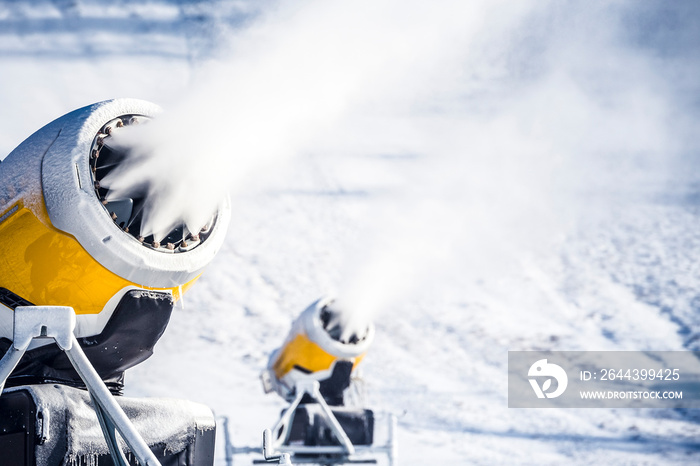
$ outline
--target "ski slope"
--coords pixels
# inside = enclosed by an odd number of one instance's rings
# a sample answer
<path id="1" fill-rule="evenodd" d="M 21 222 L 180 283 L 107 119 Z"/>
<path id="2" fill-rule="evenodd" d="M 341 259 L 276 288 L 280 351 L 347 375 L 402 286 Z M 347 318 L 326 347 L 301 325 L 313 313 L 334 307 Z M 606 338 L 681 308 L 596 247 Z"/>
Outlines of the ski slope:
<path id="1" fill-rule="evenodd" d="M 232 219 L 227 241 L 217 258 L 176 309 L 153 357 L 125 374 L 128 396 L 176 397 L 202 402 L 230 420 L 230 433 L 236 446 L 259 445 L 263 428 L 272 427 L 285 403 L 274 395 L 264 395 L 258 378 L 271 352 L 282 343 L 294 317 L 321 295 L 343 293 L 353 274 L 366 274 L 387 291 L 374 318 L 378 334 L 361 370 L 372 408 L 395 413 L 399 418 L 400 464 L 692 464 L 700 462 L 700 414 L 693 410 L 596 409 L 508 409 L 507 404 L 507 351 L 512 350 L 700 350 L 700 215 L 695 180 L 698 60 L 690 53 L 697 50 L 699 10 L 691 2 L 678 4 L 679 11 L 655 5 L 634 18 L 620 1 L 619 5 L 641 47 L 628 62 L 655 70 L 642 84 L 660 92 L 634 94 L 616 105 L 639 105 L 629 112 L 616 109 L 604 86 L 626 87 L 612 75 L 607 83 L 545 79 L 541 89 L 515 105 L 509 99 L 538 80 L 538 62 L 529 62 L 514 79 L 488 69 L 483 97 L 473 97 L 480 110 L 466 120 L 483 118 L 504 109 L 543 119 L 546 128 L 498 119 L 472 136 L 485 146 L 474 176 L 448 157 L 448 168 L 435 171 L 434 153 L 451 154 L 416 127 L 395 116 L 402 106 L 394 103 L 388 124 L 380 118 L 354 129 L 356 147 L 332 131 L 294 156 L 252 173 L 244 186 L 232 192 Z M 0 154 L 6 154 L 36 129 L 69 110 L 111 97 L 137 97 L 172 107 L 201 83 L 208 64 L 223 60 L 230 36 L 281 8 L 277 2 L 117 0 L 107 6 L 87 0 L 0 2 Z M 606 73 L 606 58 L 566 62 L 567 51 L 547 57 L 562 60 L 561 72 Z M 440 102 L 446 116 L 426 121 L 447 140 L 457 134 L 448 129 L 465 121 L 452 119 L 450 103 Z M 601 125 L 614 128 L 598 145 L 588 142 L 588 111 L 603 117 Z M 577 100 L 564 81 L 601 93 L 600 108 Z M 622 137 L 630 115 L 665 127 Z M 612 153 L 628 144 L 641 147 L 630 163 L 606 165 Z M 524 135 L 525 159 L 497 156 L 512 150 L 504 136 Z M 567 101 L 556 107 L 581 111 L 571 119 L 541 111 L 553 96 Z M 549 20 L 587 14 L 574 4 L 566 3 Z M 548 150 L 565 152 L 566 171 L 548 173 L 561 160 Z M 387 144 L 387 131 L 405 136 L 405 146 Z M 536 29 L 531 34 L 533 50 L 544 43 Z M 426 217 L 417 200 L 433 200 Z M 408 195 L 393 196 L 407 186 L 417 188 Z M 447 215 L 431 223 L 433 212 L 445 210 Z M 653 96 L 657 101 L 638 103 L 638 95 Z M 661 160 L 666 178 L 654 178 Z M 218 448 L 217 464 L 225 464 L 223 448 Z M 357 117 L 332 121 L 357 124 Z M 558 191 L 560 182 L 575 189 Z M 310 1 L 298 8 L 319 8 Z M 461 182 L 477 188 L 465 192 Z M 349 287 L 358 293 L 377 291 Z M 371 130 L 375 122 L 385 131 Z"/>

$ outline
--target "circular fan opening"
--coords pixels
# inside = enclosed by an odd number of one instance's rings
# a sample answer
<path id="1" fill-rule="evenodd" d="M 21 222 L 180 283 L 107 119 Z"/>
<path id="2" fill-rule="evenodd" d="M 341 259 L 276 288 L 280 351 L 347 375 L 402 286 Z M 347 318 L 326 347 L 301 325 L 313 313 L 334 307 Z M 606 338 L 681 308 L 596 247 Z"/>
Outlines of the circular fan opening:
<path id="1" fill-rule="evenodd" d="M 133 188 L 131 192 L 118 198 L 111 196 L 108 188 L 102 186 L 101 181 L 130 156 L 129 151 L 111 144 L 114 131 L 118 128 L 131 125 L 147 124 L 150 118 L 142 115 L 123 115 L 104 125 L 96 136 L 91 147 L 90 164 L 95 194 L 102 204 L 106 213 L 118 228 L 146 247 L 164 253 L 179 253 L 191 250 L 207 240 L 216 219 L 215 215 L 199 232 L 190 232 L 183 221 L 179 223 L 161 239 L 155 237 L 151 234 L 143 234 L 142 227 L 144 220 L 144 214 L 149 203 L 148 186 Z"/>

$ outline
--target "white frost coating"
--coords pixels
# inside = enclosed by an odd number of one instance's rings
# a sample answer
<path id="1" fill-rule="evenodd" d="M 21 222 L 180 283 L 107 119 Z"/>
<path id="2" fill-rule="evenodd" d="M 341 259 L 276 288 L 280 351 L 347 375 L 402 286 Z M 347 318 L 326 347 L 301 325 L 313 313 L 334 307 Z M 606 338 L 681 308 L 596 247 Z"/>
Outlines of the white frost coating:
<path id="1" fill-rule="evenodd" d="M 327 352 L 339 358 L 349 358 L 356 357 L 366 352 L 372 344 L 375 330 L 372 322 L 368 326 L 367 333 L 364 339 L 354 344 L 345 344 L 333 339 L 326 331 L 323 327 L 319 316 L 322 308 L 333 301 L 329 298 L 320 299 L 310 305 L 294 323 L 290 335 L 295 335 L 301 331 L 307 334 L 311 340 L 318 344 L 323 349 Z"/>
<path id="2" fill-rule="evenodd" d="M 159 107 L 151 103 L 134 99 L 116 99 L 95 104 L 74 111 L 61 118 L 63 122 L 61 133 L 51 146 L 43 159 L 42 174 L 45 201 L 51 222 L 57 228 L 74 236 L 87 251 L 101 264 L 118 275 L 137 284 L 154 287 L 171 287 L 180 285 L 196 277 L 213 258 L 223 242 L 230 215 L 228 201 L 223 204 L 218 213 L 218 218 L 209 237 L 193 250 L 176 254 L 167 254 L 146 248 L 118 228 L 106 214 L 94 191 L 89 168 L 89 155 L 94 138 L 104 124 L 113 119 L 126 114 L 139 114 L 153 117 L 161 111 Z"/>
<path id="3" fill-rule="evenodd" d="M 28 390 L 37 406 L 37 412 L 48 413 L 48 439 L 45 444 L 36 446 L 36 465 L 71 464 L 78 461 L 99 455 L 107 455 L 109 451 L 88 393 L 82 390 L 60 385 L 33 385 L 12 388 L 5 391 Z M 154 398 L 142 399 L 122 397 L 114 397 L 149 446 L 163 444 L 168 453 L 176 453 L 182 451 L 201 433 L 215 428 L 215 421 L 211 410 L 205 405 L 183 400 Z M 128 451 L 126 446 L 120 441 L 123 451 Z"/>
<path id="4" fill-rule="evenodd" d="M 24 141 L 7 156 L 0 165 L 0 213 L 3 213 L 20 199 L 24 201 L 26 207 L 34 208 L 33 202 L 41 201 L 41 164 L 45 153 L 56 139 L 62 126 L 64 116 L 50 123 L 34 133 Z M 38 193 L 32 197 L 30 193 Z"/>
<path id="5" fill-rule="evenodd" d="M 0 338 L 5 338 L 12 341 L 14 337 L 14 310 L 2 304 L 0 304 Z M 29 351 L 44 346 L 49 345 L 54 343 L 54 340 L 50 339 L 33 339 L 30 343 L 27 349 Z"/>

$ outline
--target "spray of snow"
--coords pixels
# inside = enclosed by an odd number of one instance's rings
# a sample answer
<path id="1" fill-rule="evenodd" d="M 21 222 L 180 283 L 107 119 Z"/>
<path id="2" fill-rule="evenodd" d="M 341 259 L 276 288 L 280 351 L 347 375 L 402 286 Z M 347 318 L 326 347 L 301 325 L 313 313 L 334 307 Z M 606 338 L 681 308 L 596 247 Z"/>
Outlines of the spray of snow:
<path id="1" fill-rule="evenodd" d="M 349 256 L 346 278 L 339 291 L 338 307 L 349 310 L 348 331 L 364 326 L 375 312 L 408 293 L 415 284 L 449 279 L 454 263 L 471 263 L 476 276 L 506 269 L 524 251 L 552 246 L 574 221 L 586 217 L 605 217 L 608 203 L 635 200 L 664 183 L 670 159 L 687 149 L 686 140 L 668 123 L 679 110 L 668 81 L 649 52 L 633 42 L 626 19 L 634 2 L 593 5 L 553 2 L 377 1 L 311 1 L 277 6 L 231 37 L 218 60 L 200 68 L 193 91 L 148 125 L 119 134 L 124 143 L 140 148 L 129 164 L 122 165 L 105 184 L 118 191 L 136 184 L 149 184 L 154 200 L 146 225 L 157 237 L 183 216 L 192 231 L 206 222 L 226 190 L 235 193 L 264 181 L 266 170 L 306 153 L 367 157 L 405 157 L 404 172 L 382 172 L 378 162 L 368 178 L 383 180 L 385 201 L 367 216 L 361 239 Z M 410 160 L 430 157 L 431 164 L 412 164 Z"/>
<path id="2" fill-rule="evenodd" d="M 456 70 L 447 69 L 429 89 L 433 92 L 408 111 L 396 105 L 343 142 L 347 151 L 354 141 L 362 141 L 357 153 L 407 154 L 402 173 L 391 173 L 395 188 L 368 213 L 364 233 L 348 257 L 348 271 L 338 293 L 339 309 L 347 309 L 347 335 L 362 328 L 382 310 L 400 308 L 425 289 L 440 291 L 486 278 L 497 280 L 526 265 L 534 253 L 554 254 L 570 232 L 612 219 L 616 209 L 688 188 L 688 176 L 678 172 L 688 161 L 684 154 L 697 152 L 697 144 L 685 129 L 697 123 L 696 113 L 688 113 L 681 86 L 675 81 L 680 71 L 668 74 L 666 67 L 677 63 L 659 61 L 657 51 L 645 49 L 631 39 L 640 32 L 629 25 L 629 4 L 581 9 L 571 5 L 561 9 L 541 4 L 504 29 L 490 26 L 478 34 L 478 46 L 461 49 Z M 431 161 L 427 172 L 424 158 Z"/>
<path id="3" fill-rule="evenodd" d="M 460 7 L 461 16 L 419 2 L 367 1 L 356 3 L 310 1 L 280 8 L 270 12 L 248 28 L 233 34 L 221 59 L 200 68 L 195 88 L 180 101 L 168 107 L 164 115 L 143 128 L 121 131 L 122 142 L 139 148 L 130 163 L 124 164 L 102 182 L 117 194 L 148 181 L 153 202 L 143 233 L 162 234 L 185 213 L 185 217 L 208 218 L 227 189 L 236 192 L 248 186 L 250 178 L 260 176 L 264 169 L 313 149 L 317 140 L 344 116 L 352 115 L 360 104 L 374 105 L 389 100 L 405 101 L 409 96 L 406 92 L 419 88 L 432 72 L 422 73 L 442 61 L 441 50 L 468 39 L 479 27 L 476 23 L 483 5 Z M 397 93 L 391 90 L 397 83 L 405 90 Z M 447 2 L 446 6 L 456 7 L 459 2 Z"/>

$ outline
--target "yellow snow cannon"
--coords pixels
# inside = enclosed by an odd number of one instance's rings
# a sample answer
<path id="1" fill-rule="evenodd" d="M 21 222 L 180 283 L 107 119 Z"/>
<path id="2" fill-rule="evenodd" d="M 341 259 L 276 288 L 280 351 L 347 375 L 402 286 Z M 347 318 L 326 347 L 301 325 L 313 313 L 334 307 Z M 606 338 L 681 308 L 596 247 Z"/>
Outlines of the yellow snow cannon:
<path id="1" fill-rule="evenodd" d="M 376 463 L 377 454 L 387 454 L 390 465 L 394 464 L 398 455 L 396 436 L 396 417 L 391 413 L 373 411 L 365 406 L 357 369 L 373 341 L 375 330 L 371 321 L 359 325 L 346 315 L 347 310 L 330 298 L 324 298 L 313 303 L 295 320 L 283 345 L 272 353 L 261 378 L 266 392 L 277 392 L 289 403 L 274 426 L 263 433 L 263 456 L 267 462 L 277 461 L 281 464 L 313 463 L 318 464 Z M 376 442 L 375 419 L 383 419 L 387 424 L 386 430 L 380 427 L 380 440 L 383 436 L 386 443 Z M 246 453 L 255 450 L 248 447 L 237 448 L 230 444 L 232 453 Z"/>
<path id="2" fill-rule="evenodd" d="M 0 164 L 0 241 L 4 245 L 0 260 L 0 352 L 7 349 L 11 337 L 13 309 L 18 305 L 71 306 L 77 315 L 75 333 L 98 372 L 113 390 L 120 390 L 123 370 L 147 358 L 168 323 L 173 304 L 199 276 L 223 243 L 230 217 L 228 200 L 224 199 L 207 224 L 199 231 L 189 231 L 184 221 L 175 224 L 163 238 L 155 238 L 142 230 L 145 212 L 153 200 L 147 186 L 141 186 L 116 199 L 100 182 L 129 157 L 129 150 L 114 143 L 113 136 L 117 129 L 147 123 L 162 111 L 155 104 L 135 99 L 116 99 L 90 105 L 62 116 L 34 133 L 9 154 Z M 68 363 L 51 359 L 58 353 L 42 348 L 47 342 L 36 341 L 7 383 L 80 382 Z"/>
<path id="3" fill-rule="evenodd" d="M 352 374 L 366 354 L 374 338 L 374 325 L 369 323 L 361 328 L 349 332 L 341 311 L 337 308 L 333 299 L 327 298 L 318 300 L 310 305 L 294 322 L 284 344 L 271 355 L 267 369 L 262 375 L 264 389 L 268 393 L 274 391 L 290 402 L 297 394 L 296 387 L 300 381 L 316 380 L 319 384 L 320 392 L 329 405 L 343 405 L 343 392 L 349 387 Z"/>

